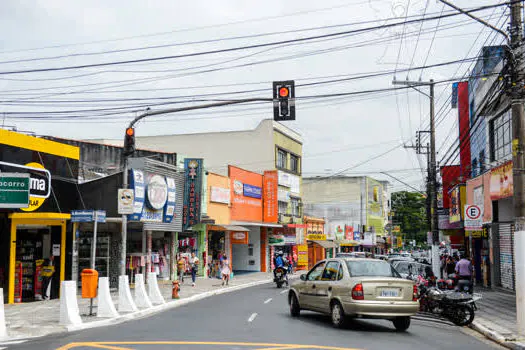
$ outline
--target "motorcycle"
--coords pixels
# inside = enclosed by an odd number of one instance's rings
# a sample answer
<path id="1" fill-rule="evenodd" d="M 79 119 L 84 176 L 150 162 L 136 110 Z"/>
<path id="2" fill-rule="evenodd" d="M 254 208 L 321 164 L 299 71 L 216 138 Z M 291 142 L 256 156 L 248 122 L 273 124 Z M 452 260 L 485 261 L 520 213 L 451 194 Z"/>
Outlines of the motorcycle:
<path id="1" fill-rule="evenodd" d="M 420 312 L 436 315 L 449 320 L 458 326 L 465 326 L 470 324 L 473 322 L 475 315 L 475 300 L 472 295 L 454 291 L 443 291 L 436 287 L 427 287 L 424 285 L 420 285 L 419 290 Z"/>
<path id="2" fill-rule="evenodd" d="M 282 287 L 285 282 L 287 286 L 288 284 L 288 280 L 286 276 L 287 274 L 287 268 L 283 266 L 284 267 L 279 267 L 275 268 L 274 273 L 274 282 L 276 283 L 277 287 L 278 288 L 282 288 Z"/>

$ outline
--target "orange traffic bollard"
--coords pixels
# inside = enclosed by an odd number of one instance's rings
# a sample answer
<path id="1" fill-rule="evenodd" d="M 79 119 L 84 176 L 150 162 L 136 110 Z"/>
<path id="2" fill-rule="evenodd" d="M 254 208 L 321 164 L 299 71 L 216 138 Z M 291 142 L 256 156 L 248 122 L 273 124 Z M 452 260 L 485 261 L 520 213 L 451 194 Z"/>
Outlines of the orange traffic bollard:
<path id="1" fill-rule="evenodd" d="M 179 285 L 179 281 L 177 280 L 172 282 L 172 299 L 179 299 L 179 295 L 178 293 L 180 289 Z"/>

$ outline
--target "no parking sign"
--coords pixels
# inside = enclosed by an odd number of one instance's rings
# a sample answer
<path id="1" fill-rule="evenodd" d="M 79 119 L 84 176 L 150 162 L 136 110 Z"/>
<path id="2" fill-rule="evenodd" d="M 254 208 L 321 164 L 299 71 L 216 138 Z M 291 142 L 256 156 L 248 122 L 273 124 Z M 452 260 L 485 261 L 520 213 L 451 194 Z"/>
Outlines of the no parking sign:
<path id="1" fill-rule="evenodd" d="M 464 219 L 464 223 L 465 229 L 472 230 L 478 230 L 482 229 L 483 207 L 476 205 L 465 205 Z"/>

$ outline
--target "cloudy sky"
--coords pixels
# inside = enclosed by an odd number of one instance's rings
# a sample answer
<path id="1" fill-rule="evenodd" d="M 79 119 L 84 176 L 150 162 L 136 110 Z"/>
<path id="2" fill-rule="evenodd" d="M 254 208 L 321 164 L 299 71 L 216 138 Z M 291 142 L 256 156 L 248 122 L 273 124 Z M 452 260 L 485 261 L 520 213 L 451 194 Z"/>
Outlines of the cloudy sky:
<path id="1" fill-rule="evenodd" d="M 348 168 L 347 174 L 368 174 L 377 178 L 392 180 L 396 190 L 406 189 L 404 185 L 376 172 L 385 171 L 418 188 L 422 186 L 422 171 L 426 160 L 403 146 L 414 143 L 416 130 L 428 130 L 429 99 L 419 92 L 409 89 L 392 90 L 392 80 L 436 80 L 436 96 L 438 161 L 452 153 L 458 137 L 457 111 L 450 108 L 451 80 L 466 77 L 481 46 L 500 44 L 503 38 L 463 15 L 432 19 L 455 12 L 436 0 L 340 0 L 244 1 L 238 0 L 202 1 L 114 1 L 3 0 L 0 15 L 0 126 L 47 135 L 71 138 L 122 138 L 127 123 L 144 108 L 161 109 L 225 99 L 271 96 L 271 81 L 294 79 L 297 85 L 297 120 L 286 124 L 304 136 L 304 175 L 329 175 Z M 137 135 L 252 129 L 263 119 L 272 117 L 271 104 L 257 103 L 152 117 L 137 125 Z M 503 29 L 508 19 L 506 6 L 479 11 L 474 14 Z M 455 5 L 467 8 L 496 4 L 494 0 L 454 0 Z M 319 95 L 367 91 L 380 90 L 329 98 L 314 97 Z M 434 65 L 459 60 L 457 64 Z"/>

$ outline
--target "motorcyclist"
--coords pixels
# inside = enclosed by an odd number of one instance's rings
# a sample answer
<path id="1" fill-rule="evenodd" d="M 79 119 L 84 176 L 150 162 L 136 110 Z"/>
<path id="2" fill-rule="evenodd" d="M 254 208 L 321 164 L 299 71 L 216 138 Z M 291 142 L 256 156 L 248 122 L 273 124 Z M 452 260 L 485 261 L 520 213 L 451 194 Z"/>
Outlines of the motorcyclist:
<path id="1" fill-rule="evenodd" d="M 276 272 L 277 268 L 282 268 L 282 269 L 284 272 L 284 276 L 286 280 L 287 284 L 288 282 L 287 269 L 286 269 L 282 251 L 277 251 L 275 255 L 274 262 L 275 267 L 273 273 L 274 271 L 274 279 L 276 279 Z"/>

